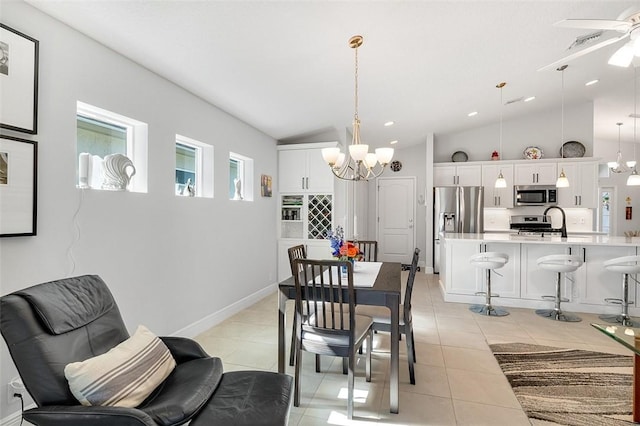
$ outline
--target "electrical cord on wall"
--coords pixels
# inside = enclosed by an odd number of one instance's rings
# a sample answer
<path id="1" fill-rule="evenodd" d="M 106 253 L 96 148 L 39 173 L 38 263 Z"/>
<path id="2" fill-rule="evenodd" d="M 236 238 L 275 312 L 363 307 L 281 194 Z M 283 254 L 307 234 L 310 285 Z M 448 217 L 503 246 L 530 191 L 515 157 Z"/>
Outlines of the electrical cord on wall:
<path id="1" fill-rule="evenodd" d="M 76 266 L 76 262 L 73 253 L 73 248 L 75 244 L 79 241 L 81 235 L 81 231 L 78 219 L 79 214 L 83 203 L 84 195 L 84 189 L 79 187 L 80 191 L 78 205 L 76 209 L 72 218 L 72 222 L 74 230 L 73 238 L 68 248 L 67 252 L 67 256 L 70 262 L 71 268 L 70 272 L 66 276 L 73 276 Z"/>
<path id="2" fill-rule="evenodd" d="M 24 402 L 22 394 L 16 392 L 16 393 L 13 394 L 13 396 L 20 399 L 21 405 L 21 413 L 25 413 L 24 412 Z M 21 415 L 21 417 L 20 426 L 24 425 L 23 424 L 24 418 L 22 414 Z"/>

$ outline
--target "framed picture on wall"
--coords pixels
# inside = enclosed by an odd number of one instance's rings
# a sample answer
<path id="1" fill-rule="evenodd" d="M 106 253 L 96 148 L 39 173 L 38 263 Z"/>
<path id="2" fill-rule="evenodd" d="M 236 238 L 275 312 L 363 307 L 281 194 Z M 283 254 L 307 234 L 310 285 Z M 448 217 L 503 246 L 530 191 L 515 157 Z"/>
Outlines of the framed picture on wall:
<path id="1" fill-rule="evenodd" d="M 261 175 L 261 195 L 264 197 L 272 197 L 272 177 L 269 175 L 263 175 L 265 174 Z"/>
<path id="2" fill-rule="evenodd" d="M 38 66 L 39 41 L 0 23 L 0 110 L 2 111 L 0 127 L 24 133 L 37 134 Z"/>
<path id="3" fill-rule="evenodd" d="M 0 237 L 36 236 L 37 212 L 37 142 L 8 136 L 0 134 Z"/>

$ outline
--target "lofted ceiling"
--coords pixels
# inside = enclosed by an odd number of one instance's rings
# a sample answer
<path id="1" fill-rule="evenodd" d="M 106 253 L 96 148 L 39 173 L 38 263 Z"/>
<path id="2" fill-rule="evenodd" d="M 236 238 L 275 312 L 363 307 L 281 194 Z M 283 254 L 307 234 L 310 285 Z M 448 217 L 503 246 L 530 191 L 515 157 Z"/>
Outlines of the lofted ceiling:
<path id="1" fill-rule="evenodd" d="M 398 139 L 398 148 L 423 142 L 428 133 L 452 133 L 497 122 L 500 115 L 500 92 L 494 85 L 505 80 L 504 101 L 536 95 L 534 102 L 513 102 L 503 108 L 505 119 L 561 106 L 561 74 L 554 70 L 539 72 L 540 68 L 563 57 L 576 38 L 594 30 L 556 28 L 553 23 L 566 18 L 615 19 L 628 8 L 640 8 L 638 1 L 294 1 L 230 1 L 142 0 L 128 1 L 26 0 L 30 4 L 145 67 L 179 85 L 280 141 L 303 139 L 315 134 L 334 134 L 343 139 L 351 125 L 354 109 L 354 51 L 346 44 L 352 34 L 364 35 L 364 44 L 359 50 L 360 115 L 363 142 L 378 147 Z M 565 105 L 592 101 L 597 105 L 594 130 L 597 139 L 617 141 L 617 121 L 625 122 L 623 137 L 632 140 L 633 68 L 618 68 L 607 64 L 608 57 L 622 45 L 616 43 L 570 62 L 565 74 Z M 600 83 L 586 88 L 585 82 L 597 78 Z M 466 116 L 471 110 L 480 112 L 474 118 Z M 394 126 L 382 126 L 388 120 L 396 121 Z M 599 41 L 616 34 L 606 32 Z"/>

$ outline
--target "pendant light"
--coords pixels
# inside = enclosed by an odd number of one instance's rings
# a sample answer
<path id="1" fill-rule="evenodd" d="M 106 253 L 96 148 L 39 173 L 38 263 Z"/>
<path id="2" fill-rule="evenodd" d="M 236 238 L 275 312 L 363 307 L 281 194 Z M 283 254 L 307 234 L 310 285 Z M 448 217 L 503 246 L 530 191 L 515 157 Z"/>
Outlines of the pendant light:
<path id="1" fill-rule="evenodd" d="M 624 162 L 622 158 L 621 149 L 621 126 L 623 125 L 622 121 L 615 124 L 618 126 L 618 149 L 616 157 L 616 161 L 607 163 L 611 172 L 618 174 L 620 173 L 624 173 L 628 171 L 628 169 Z"/>
<path id="2" fill-rule="evenodd" d="M 562 79 L 561 94 L 561 157 L 564 158 L 564 72 L 568 65 L 564 65 L 556 69 L 561 72 Z M 561 188 L 565 188 L 570 186 L 569 181 L 565 173 L 563 167 L 559 176 L 556 182 L 556 187 Z"/>
<path id="3" fill-rule="evenodd" d="M 636 138 L 637 126 L 637 67 L 634 67 L 634 113 L 633 115 L 634 119 L 633 123 L 634 127 L 633 131 L 634 159 L 631 173 L 627 180 L 627 186 L 640 186 L 640 176 L 637 172 L 636 167 L 636 146 L 637 142 Z"/>
<path id="4" fill-rule="evenodd" d="M 361 143 L 360 134 L 360 122 L 358 114 L 358 49 L 363 43 L 363 37 L 360 35 L 354 35 L 349 40 L 349 46 L 354 49 L 355 55 L 355 111 L 353 120 L 352 143 L 348 148 L 348 152 L 342 153 L 338 147 L 325 148 L 321 151 L 324 160 L 331 169 L 334 175 L 340 179 L 357 181 L 362 180 L 369 180 L 378 177 L 383 173 L 385 168 L 391 161 L 394 152 L 393 148 L 384 147 L 375 149 L 375 153 L 368 153 L 369 145 Z"/>
<path id="5" fill-rule="evenodd" d="M 500 129 L 499 150 L 499 155 L 502 155 L 503 128 L 503 111 L 504 107 L 503 98 L 503 89 L 507 82 L 501 82 L 495 86 L 500 89 L 500 101 L 501 105 L 500 120 Z M 500 168 L 499 174 L 495 182 L 494 188 L 507 188 L 507 183 L 502 173 L 502 171 Z"/>

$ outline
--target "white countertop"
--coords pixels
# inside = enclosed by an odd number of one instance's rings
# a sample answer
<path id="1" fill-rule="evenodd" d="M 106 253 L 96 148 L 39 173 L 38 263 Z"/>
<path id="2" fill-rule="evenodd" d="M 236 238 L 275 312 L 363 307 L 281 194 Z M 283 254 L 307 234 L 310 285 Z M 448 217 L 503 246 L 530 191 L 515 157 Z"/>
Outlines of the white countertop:
<path id="1" fill-rule="evenodd" d="M 600 235 L 570 235 L 566 238 L 555 236 L 540 237 L 503 233 L 488 233 L 480 234 L 458 233 L 445 233 L 443 238 L 447 241 L 472 242 L 494 242 L 524 244 L 554 244 L 577 245 L 598 245 L 621 246 L 640 246 L 640 237 L 635 237 L 631 238 L 614 236 Z"/>

